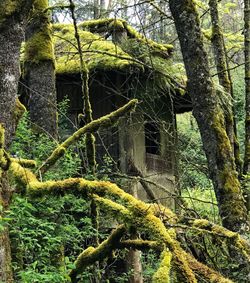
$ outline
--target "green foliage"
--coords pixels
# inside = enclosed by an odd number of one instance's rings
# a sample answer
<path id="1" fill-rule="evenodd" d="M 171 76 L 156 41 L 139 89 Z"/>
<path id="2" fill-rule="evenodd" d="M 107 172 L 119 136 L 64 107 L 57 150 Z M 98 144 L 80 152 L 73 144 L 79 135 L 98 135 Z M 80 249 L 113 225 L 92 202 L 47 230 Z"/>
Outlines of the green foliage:
<path id="1" fill-rule="evenodd" d="M 194 118 L 191 113 L 186 113 L 177 116 L 178 131 L 179 145 L 178 143 L 179 161 L 179 166 L 180 182 L 181 188 L 195 188 L 193 187 L 207 188 L 211 187 L 211 183 L 208 177 L 208 172 L 206 158 L 202 146 L 201 138 L 199 132 L 197 124 Z"/>
<path id="2" fill-rule="evenodd" d="M 21 196 L 14 196 L 8 216 L 13 253 L 13 265 L 15 276 L 17 282 L 48 282 L 53 283 L 69 281 L 68 272 L 73 266 L 72 264 L 77 256 L 96 233 L 92 225 L 90 217 L 90 210 L 88 201 L 69 194 L 65 196 L 45 198 L 41 198 L 36 200 L 31 200 Z M 20 122 L 17 131 L 16 136 L 11 148 L 12 155 L 29 159 L 35 159 L 39 165 L 50 153 L 55 147 L 57 142 L 44 135 L 36 135 L 32 132 L 28 113 L 26 113 Z M 44 177 L 55 180 L 75 176 L 80 169 L 81 161 L 75 148 L 70 148 L 66 153 Z M 66 114 L 68 106 L 68 101 L 61 102 L 59 113 L 59 122 L 61 129 L 66 128 L 67 122 Z M 6 221 L 6 219 L 1 219 L 1 223 Z"/>
<path id="3" fill-rule="evenodd" d="M 10 225 L 10 234 L 13 247 L 13 265 L 16 272 L 16 277 L 22 279 L 22 282 L 68 282 L 67 274 L 70 268 L 72 268 L 72 263 L 84 247 L 87 241 L 91 242 L 91 238 L 96 234 L 91 224 L 89 209 L 89 205 L 84 199 L 78 199 L 71 194 L 66 196 L 57 198 L 53 197 L 48 199 L 44 198 L 35 201 L 31 201 L 24 198 L 16 196 L 11 206 L 11 211 L 8 216 L 12 218 Z M 43 281 L 39 281 L 42 277 Z"/>
<path id="4" fill-rule="evenodd" d="M 187 205 L 188 209 L 194 211 L 195 215 L 195 217 L 197 217 L 210 220 L 214 223 L 218 223 L 220 222 L 219 217 L 217 203 L 216 198 L 214 192 L 212 188 L 207 189 L 203 188 L 199 188 L 195 187 L 197 188 L 187 188 L 182 191 L 182 197 Z"/>
<path id="5" fill-rule="evenodd" d="M 149 283 L 152 282 L 152 278 L 154 274 L 158 268 L 159 262 L 159 255 L 157 255 L 155 251 L 151 250 L 146 251 L 148 252 L 142 254 L 142 260 L 143 278 L 145 283 Z"/>
<path id="6" fill-rule="evenodd" d="M 38 166 L 45 160 L 57 145 L 57 141 L 52 139 L 48 136 L 41 134 L 38 135 L 33 132 L 30 126 L 30 121 L 28 113 L 25 113 L 18 126 L 15 138 L 12 144 L 11 149 L 11 154 L 17 158 L 33 159 L 37 162 Z M 49 172 L 45 175 L 45 179 L 52 179 L 57 180 L 66 178 L 71 177 L 75 175 L 79 169 L 81 164 L 81 160 L 76 149 L 71 147 Z M 66 117 L 66 112 L 68 100 L 62 102 L 59 106 L 59 125 L 62 126 L 60 131 L 65 134 L 64 130 L 66 127 L 68 121 Z"/>

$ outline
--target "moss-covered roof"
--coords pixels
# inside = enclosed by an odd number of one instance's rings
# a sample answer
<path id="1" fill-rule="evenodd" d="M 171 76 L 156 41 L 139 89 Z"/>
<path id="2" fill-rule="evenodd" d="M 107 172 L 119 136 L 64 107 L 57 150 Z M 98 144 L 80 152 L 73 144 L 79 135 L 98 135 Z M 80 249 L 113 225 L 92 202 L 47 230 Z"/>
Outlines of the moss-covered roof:
<path id="1" fill-rule="evenodd" d="M 83 58 L 87 68 L 91 72 L 96 70 L 103 71 L 121 71 L 125 73 L 136 74 L 139 76 L 130 76 L 132 86 L 134 78 L 137 85 L 138 77 L 141 82 L 141 94 L 149 93 L 149 96 L 154 96 L 165 94 L 181 97 L 185 90 L 182 86 L 185 85 L 185 77 L 182 69 L 179 64 L 174 64 L 170 57 L 172 50 L 172 45 L 160 44 L 148 39 L 136 31 L 123 20 L 113 19 L 100 19 L 96 20 L 86 21 L 78 25 L 78 33 L 79 33 Z M 72 24 L 54 24 L 52 28 L 55 58 L 56 75 L 76 74 L 80 74 L 80 62 L 74 28 Z M 111 35 L 115 37 L 118 31 L 123 35 L 122 40 L 115 43 L 110 40 Z M 23 52 L 22 58 L 22 62 L 27 62 L 27 53 Z"/>
<path id="2" fill-rule="evenodd" d="M 183 87 L 185 84 L 185 78 L 183 70 L 179 64 L 174 64 L 170 57 L 173 47 L 170 45 L 160 44 L 146 38 L 131 27 L 124 20 L 112 19 L 101 19 L 97 20 L 86 21 L 78 25 L 78 31 L 80 38 L 84 62 L 89 71 L 99 70 L 100 71 L 117 70 L 132 73 L 138 73 L 139 76 L 130 76 L 132 86 L 134 77 L 136 82 L 139 77 L 142 82 L 141 89 L 137 94 L 137 96 L 148 94 L 155 98 L 163 94 L 172 95 L 179 101 L 185 91 Z M 77 51 L 77 44 L 73 25 L 69 24 L 55 24 L 53 27 L 53 38 L 55 47 L 56 67 L 56 72 L 58 75 L 69 74 L 76 74 L 80 73 L 80 64 L 79 55 Z M 110 35 L 115 36 L 116 32 L 121 32 L 122 36 L 125 35 L 121 40 L 115 43 L 108 39 Z"/>
<path id="3" fill-rule="evenodd" d="M 92 20 L 83 22 L 78 25 L 80 38 L 82 44 L 83 58 L 89 70 L 97 69 L 106 70 L 124 70 L 133 69 L 133 72 L 139 69 L 143 70 L 149 61 L 149 57 L 160 58 L 166 63 L 172 51 L 172 45 L 160 44 L 146 38 L 134 29 L 123 20 L 117 19 L 100 19 L 98 20 Z M 77 53 L 77 45 L 74 33 L 74 27 L 70 24 L 55 24 L 53 27 L 53 37 L 55 46 L 56 60 L 56 70 L 58 74 L 75 73 L 79 73 L 79 56 Z M 118 31 L 123 31 L 126 35 L 126 39 L 124 42 L 114 43 L 110 40 L 106 38 Z"/>
<path id="4" fill-rule="evenodd" d="M 84 30 L 79 29 L 79 33 L 80 37 L 84 61 L 90 71 L 95 69 L 106 70 L 119 70 L 128 69 L 132 67 L 141 68 L 143 66 L 135 62 L 134 58 L 124 51 L 118 46 L 101 36 Z M 55 45 L 56 63 L 56 70 L 57 74 L 79 73 L 80 68 L 79 57 L 76 42 L 74 35 L 74 29 L 72 25 L 68 24 L 55 24 L 53 27 L 53 37 Z"/>
<path id="5" fill-rule="evenodd" d="M 126 31 L 128 39 L 135 39 L 140 43 L 147 45 L 148 49 L 153 53 L 157 53 L 160 56 L 166 58 L 170 55 L 173 49 L 173 46 L 169 44 L 160 44 L 154 41 L 147 38 L 143 35 L 141 34 L 137 31 L 124 20 L 120 19 L 107 18 L 107 19 L 90 20 L 82 23 L 79 26 L 81 29 L 88 30 L 95 33 L 98 32 L 110 32 L 119 31 L 123 30 Z"/>

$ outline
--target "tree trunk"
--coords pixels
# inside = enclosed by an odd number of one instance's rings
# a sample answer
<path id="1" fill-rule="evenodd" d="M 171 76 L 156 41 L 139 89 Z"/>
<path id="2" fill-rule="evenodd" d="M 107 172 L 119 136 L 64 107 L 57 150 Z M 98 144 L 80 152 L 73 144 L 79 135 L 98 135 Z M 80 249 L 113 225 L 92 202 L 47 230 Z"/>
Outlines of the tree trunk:
<path id="1" fill-rule="evenodd" d="M 100 16 L 100 0 L 94 0 L 93 5 L 94 5 L 93 7 L 93 11 L 94 13 L 93 12 L 94 18 L 94 19 L 98 19 Z"/>
<path id="2" fill-rule="evenodd" d="M 236 166 L 236 168 L 239 174 L 241 173 L 241 165 L 239 150 L 239 144 L 237 140 L 237 134 L 235 117 L 234 112 L 234 107 L 229 106 L 233 103 L 233 92 L 232 85 L 229 74 L 229 70 L 227 70 L 227 63 L 226 53 L 223 34 L 222 33 L 220 25 L 220 20 L 219 18 L 217 0 L 209 0 L 210 13 L 211 17 L 212 25 L 212 42 L 215 59 L 218 76 L 220 85 L 224 88 L 229 101 L 228 106 L 229 104 L 227 111 L 225 111 L 225 117 L 226 129 L 228 137 L 229 137 L 234 154 Z"/>
<path id="3" fill-rule="evenodd" d="M 245 110 L 246 114 L 245 121 L 245 149 L 244 164 L 243 173 L 246 174 L 250 174 L 250 2 L 249 0 L 245 0 L 244 3 L 244 31 L 245 43 L 244 41 L 245 49 L 245 103 Z M 246 190 L 246 198 L 248 211 L 250 211 L 250 181 L 249 177 L 247 177 L 245 186 Z"/>
<path id="4" fill-rule="evenodd" d="M 204 48 L 198 16 L 194 4 L 192 0 L 170 0 L 170 7 L 174 20 L 180 42 L 183 57 L 188 79 L 187 89 L 192 98 L 193 108 L 193 112 L 198 124 L 200 131 L 204 148 L 206 155 L 211 179 L 212 179 L 218 203 L 219 211 L 222 220 L 223 226 L 231 230 L 236 231 L 244 230 L 248 227 L 246 208 L 244 202 L 236 169 L 233 152 L 228 135 L 227 136 L 224 114 L 224 110 L 220 105 L 210 75 L 207 55 Z"/>
<path id="5" fill-rule="evenodd" d="M 19 109 L 16 104 L 18 83 L 20 75 L 19 70 L 19 60 L 21 44 L 24 38 L 23 28 L 27 20 L 28 12 L 32 5 L 32 1 L 17 1 L 2 0 L 0 4 L 0 74 L 0 124 L 2 124 L 5 129 L 5 138 L 3 148 L 9 146 L 15 131 Z M 13 281 L 11 266 L 11 256 L 10 243 L 8 229 L 6 228 L 0 232 L 0 282 L 8 283 Z M 0 203 L 3 209 L 1 212 L 2 217 L 8 208 L 10 203 L 11 191 L 6 173 L 0 168 Z"/>
<path id="6" fill-rule="evenodd" d="M 48 0 L 44 1 L 36 0 L 34 3 L 34 10 L 26 30 L 25 64 L 25 77 L 29 86 L 30 98 L 29 103 L 30 117 L 33 124 L 33 127 L 36 132 L 44 132 L 57 139 L 57 118 L 55 80 L 54 52 L 53 48 L 51 30 L 49 16 L 45 9 L 48 7 Z"/>
<path id="7" fill-rule="evenodd" d="M 249 63 L 250 57 L 250 2 L 249 0 L 245 0 L 244 3 L 244 31 L 245 43 L 244 41 L 245 53 L 245 95 L 246 99 L 245 106 L 246 115 L 245 122 L 245 147 L 244 168 L 244 174 L 246 174 L 250 172 L 250 61 Z"/>

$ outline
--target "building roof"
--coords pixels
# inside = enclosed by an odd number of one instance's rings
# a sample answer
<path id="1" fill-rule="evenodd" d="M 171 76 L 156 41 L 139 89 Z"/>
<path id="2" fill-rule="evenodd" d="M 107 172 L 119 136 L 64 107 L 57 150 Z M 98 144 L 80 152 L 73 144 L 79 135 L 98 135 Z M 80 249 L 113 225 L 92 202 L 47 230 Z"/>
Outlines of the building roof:
<path id="1" fill-rule="evenodd" d="M 100 19 L 98 20 L 86 21 L 78 25 L 78 31 L 80 38 L 84 61 L 90 71 L 95 69 L 104 70 L 138 70 L 138 68 L 142 70 L 147 66 L 149 57 L 166 59 L 162 63 L 167 62 L 166 58 L 169 58 L 173 48 L 171 45 L 157 43 L 151 40 L 146 38 L 134 29 L 123 20 L 111 19 Z M 74 27 L 70 24 L 53 24 L 53 36 L 55 48 L 56 60 L 56 74 L 78 73 L 80 69 L 79 57 L 77 50 L 77 43 L 74 34 Z M 117 32 L 126 32 L 126 41 L 113 43 L 109 38 Z"/>
<path id="2" fill-rule="evenodd" d="M 83 59 L 87 67 L 91 71 L 96 69 L 103 70 L 120 70 L 129 69 L 133 67 L 141 68 L 140 64 L 131 56 L 120 47 L 109 40 L 107 40 L 99 34 L 95 34 L 89 31 L 83 30 L 79 28 L 79 33 L 83 55 Z M 79 55 L 77 51 L 77 43 L 74 34 L 74 27 L 70 24 L 55 24 L 53 27 L 53 38 L 55 47 L 56 65 L 56 70 L 57 74 L 65 74 L 80 73 L 80 64 Z"/>

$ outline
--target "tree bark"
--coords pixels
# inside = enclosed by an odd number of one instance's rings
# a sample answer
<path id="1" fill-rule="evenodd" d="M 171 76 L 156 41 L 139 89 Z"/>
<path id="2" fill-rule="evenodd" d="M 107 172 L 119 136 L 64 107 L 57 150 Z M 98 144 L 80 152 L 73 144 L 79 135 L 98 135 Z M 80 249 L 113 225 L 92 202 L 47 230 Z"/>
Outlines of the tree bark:
<path id="1" fill-rule="evenodd" d="M 198 17 L 193 0 L 170 0 L 170 9 L 173 16 L 180 43 L 188 79 L 187 89 L 191 96 L 193 105 L 193 112 L 198 124 L 202 138 L 203 146 L 207 159 L 210 174 L 213 184 L 218 203 L 219 211 L 222 220 L 223 226 L 233 231 L 241 231 L 248 228 L 247 214 L 236 169 L 233 151 L 226 130 L 224 115 L 224 111 L 220 105 L 210 76 L 208 60 L 203 44 L 203 40 Z"/>
<path id="2" fill-rule="evenodd" d="M 32 1 L 14 1 L 2 0 L 0 3 L 0 66 L 0 124 L 2 124 L 5 129 L 5 138 L 3 147 L 7 148 L 10 144 L 16 128 L 16 117 L 20 114 L 16 113 L 16 104 L 18 83 L 20 75 L 19 70 L 19 60 L 21 44 L 24 38 L 24 27 Z M 0 282 L 8 283 L 13 281 L 11 266 L 11 256 L 10 243 L 8 229 L 6 228 L 0 232 Z M 2 217 L 8 208 L 10 203 L 11 191 L 7 177 L 5 172 L 0 167 L 0 203 L 3 208 L 1 215 Z"/>
<path id="3" fill-rule="evenodd" d="M 244 168 L 244 174 L 246 174 L 250 172 L 250 61 L 249 63 L 250 57 L 250 2 L 249 0 L 245 0 L 244 3 L 244 34 L 245 40 L 244 44 L 245 50 L 244 48 L 245 60 L 245 100 L 246 98 L 245 107 L 246 114 L 245 123 L 245 147 Z"/>
<path id="4" fill-rule="evenodd" d="M 244 3 L 244 39 L 245 37 L 244 43 L 245 51 L 244 49 L 245 59 L 245 110 L 246 114 L 245 121 L 245 151 L 243 171 L 244 174 L 249 174 L 250 172 L 250 2 L 249 0 L 245 0 Z M 246 188 L 245 192 L 247 204 L 248 211 L 250 211 L 250 180 L 248 176 L 246 179 L 245 190 Z"/>
<path id="5" fill-rule="evenodd" d="M 46 10 L 48 7 L 48 0 L 44 1 L 36 0 L 34 2 L 34 10 L 26 30 L 25 64 L 25 77 L 29 87 L 30 97 L 29 102 L 30 118 L 33 123 L 33 127 L 36 132 L 44 132 L 57 139 L 58 130 L 57 132 L 57 117 L 56 100 L 55 77 L 55 71 L 54 54 L 51 31 L 49 15 Z"/>
<path id="6" fill-rule="evenodd" d="M 227 67 L 228 65 L 225 47 L 223 34 L 221 30 L 217 4 L 218 0 L 209 0 L 210 13 L 211 17 L 212 25 L 212 36 L 211 40 L 212 42 L 215 59 L 218 76 L 220 85 L 224 88 L 229 101 L 227 111 L 225 111 L 225 116 L 226 130 L 234 153 L 236 168 L 239 174 L 241 173 L 241 168 L 242 164 L 240 158 L 239 148 L 239 144 L 237 138 L 237 133 L 235 117 L 234 113 L 233 100 L 233 92 L 232 83 L 230 79 L 229 71 Z"/>

